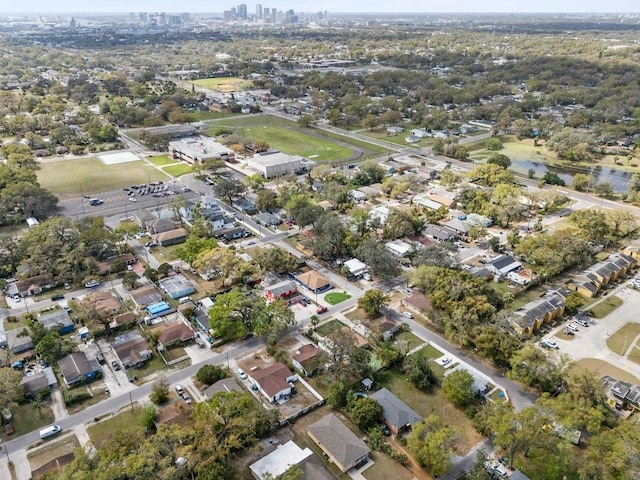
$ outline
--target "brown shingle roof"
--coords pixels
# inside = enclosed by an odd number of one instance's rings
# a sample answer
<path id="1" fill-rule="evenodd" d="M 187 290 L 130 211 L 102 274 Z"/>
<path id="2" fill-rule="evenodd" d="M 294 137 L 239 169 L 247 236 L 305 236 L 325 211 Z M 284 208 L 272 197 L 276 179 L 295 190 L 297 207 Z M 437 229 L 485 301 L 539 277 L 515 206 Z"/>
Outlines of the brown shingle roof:
<path id="1" fill-rule="evenodd" d="M 251 377 L 255 380 L 269 397 L 272 397 L 289 387 L 288 383 L 286 379 L 294 375 L 283 363 L 277 362 L 263 369 L 261 369 L 251 373 Z"/>
<path id="2" fill-rule="evenodd" d="M 169 344 L 179 339 L 184 342 L 193 338 L 194 336 L 194 331 L 188 326 L 183 323 L 177 323 L 162 329 L 158 339 L 159 343 L 164 344 Z"/>

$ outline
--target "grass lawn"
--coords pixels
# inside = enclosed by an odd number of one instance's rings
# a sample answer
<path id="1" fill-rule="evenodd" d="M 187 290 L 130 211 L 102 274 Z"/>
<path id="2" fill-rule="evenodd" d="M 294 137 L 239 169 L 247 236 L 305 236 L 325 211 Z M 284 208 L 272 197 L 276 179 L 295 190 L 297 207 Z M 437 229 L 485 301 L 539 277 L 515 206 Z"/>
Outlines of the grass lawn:
<path id="1" fill-rule="evenodd" d="M 629 383 L 636 384 L 640 383 L 640 379 L 637 378 L 624 370 L 614 366 L 602 360 L 591 358 L 578 360 L 573 368 L 575 370 L 582 368 L 596 373 L 599 377 L 607 375 L 612 377 Z"/>
<path id="2" fill-rule="evenodd" d="M 53 423 L 55 421 L 52 409 L 46 404 L 39 413 L 30 403 L 19 404 L 17 407 L 11 409 L 13 416 L 12 422 L 14 429 L 13 437 L 17 437 L 38 429 Z M 7 440 L 13 438 L 4 435 L 4 429 L 0 438 Z"/>
<path id="3" fill-rule="evenodd" d="M 146 158 L 149 162 L 156 166 L 162 166 L 169 165 L 177 163 L 181 163 L 180 160 L 170 158 L 168 155 L 164 154 L 162 155 L 150 156 Z"/>
<path id="4" fill-rule="evenodd" d="M 332 292 L 325 295 L 324 300 L 328 303 L 332 305 L 335 305 L 344 301 L 345 301 L 352 297 L 348 294 L 344 292 Z"/>
<path id="5" fill-rule="evenodd" d="M 339 321 L 335 319 L 323 324 L 316 328 L 317 334 L 324 337 L 337 330 L 343 327 L 343 324 Z"/>
<path id="6" fill-rule="evenodd" d="M 509 309 L 516 310 L 522 307 L 528 303 L 532 301 L 540 298 L 548 289 L 543 286 L 539 286 L 527 290 L 523 292 L 509 305 Z"/>
<path id="7" fill-rule="evenodd" d="M 418 346 L 424 344 L 424 341 L 412 333 L 410 332 L 400 332 L 395 335 L 394 340 L 395 345 L 402 345 L 406 346 L 405 351 L 409 351 Z"/>
<path id="8" fill-rule="evenodd" d="M 55 194 L 62 200 L 80 196 L 82 190 L 83 194 L 93 195 L 122 188 L 133 184 L 159 180 L 166 181 L 168 177 L 143 161 L 138 161 L 108 166 L 96 158 L 92 158 L 68 160 L 41 164 L 41 168 L 37 172 L 38 180 L 41 186 Z"/>
<path id="9" fill-rule="evenodd" d="M 619 355 L 624 355 L 624 350 L 629 348 L 637 336 L 640 335 L 640 323 L 627 323 L 608 338 L 606 342 L 608 348 L 615 353 Z"/>
<path id="10" fill-rule="evenodd" d="M 192 172 L 193 170 L 191 166 L 183 163 L 162 167 L 162 171 L 171 176 L 172 177 L 178 177 Z"/>
<path id="11" fill-rule="evenodd" d="M 161 263 L 165 263 L 171 261 L 180 259 L 176 253 L 176 249 L 181 245 L 173 245 L 165 247 L 158 246 L 153 248 L 152 252 L 154 257 Z M 146 240 L 148 241 L 146 237 L 141 240 Z"/>
<path id="12" fill-rule="evenodd" d="M 206 134 L 211 135 L 222 126 L 233 128 L 237 134 L 254 141 L 259 140 L 267 142 L 270 146 L 289 154 L 303 156 L 319 162 L 347 159 L 354 153 L 350 148 L 318 136 L 308 134 L 294 123 L 270 116 L 258 115 L 246 116 L 248 117 L 235 118 L 212 122 Z"/>
<path id="13" fill-rule="evenodd" d="M 506 398 L 501 390 L 494 390 L 489 397 L 493 402 L 498 403 L 502 403 L 506 401 Z"/>
<path id="14" fill-rule="evenodd" d="M 59 457 L 72 453 L 75 449 L 79 447 L 80 443 L 75 435 L 70 435 L 70 436 L 60 440 L 52 440 L 42 447 L 28 453 L 27 457 L 32 470 L 36 470 Z"/>
<path id="15" fill-rule="evenodd" d="M 363 472 L 363 476 L 368 480 L 410 480 L 415 477 L 408 469 L 397 462 L 387 455 L 381 452 L 374 451 L 370 455 L 374 462 L 374 464 Z"/>
<path id="16" fill-rule="evenodd" d="M 219 119 L 237 115 L 238 114 L 224 112 L 210 111 L 203 112 L 199 111 L 191 111 L 186 114 L 191 118 L 191 121 L 202 121 Z"/>
<path id="17" fill-rule="evenodd" d="M 130 378 L 137 378 L 136 384 L 139 385 L 145 383 L 145 377 L 166 368 L 166 364 L 164 363 L 162 359 L 159 355 L 154 354 L 151 359 L 146 362 L 142 367 L 134 369 L 128 371 L 127 374 Z"/>
<path id="18" fill-rule="evenodd" d="M 164 350 L 162 353 L 166 360 L 169 361 L 175 360 L 182 357 L 187 356 L 186 352 L 185 352 L 184 348 L 180 347 L 176 347 L 178 348 L 167 349 L 169 350 Z"/>
<path id="19" fill-rule="evenodd" d="M 592 315 L 596 318 L 604 318 L 612 312 L 621 305 L 623 304 L 623 300 L 618 297 L 614 295 L 606 298 L 599 303 L 591 307 L 590 311 Z"/>
<path id="20" fill-rule="evenodd" d="M 345 314 L 345 317 L 352 321 L 357 322 L 369 319 L 370 320 L 375 320 L 381 317 L 381 315 L 379 315 L 375 317 L 369 317 L 362 309 L 358 308 L 354 310 L 349 312 L 350 313 Z"/>
<path id="21" fill-rule="evenodd" d="M 198 79 L 191 82 L 198 86 L 209 89 L 216 90 L 222 92 L 228 92 L 248 89 L 252 86 L 252 82 L 247 81 L 242 78 L 236 77 L 222 77 L 220 78 L 208 78 Z"/>
<path id="22" fill-rule="evenodd" d="M 128 409 L 108 419 L 99 422 L 92 425 L 87 428 L 87 432 L 92 442 L 97 449 L 102 443 L 113 435 L 113 433 L 119 430 L 126 431 L 137 430 L 142 428 L 141 422 L 142 408 L 136 408 L 132 411 Z"/>
<path id="23" fill-rule="evenodd" d="M 456 455 L 464 455 L 483 438 L 476 432 L 471 422 L 461 410 L 456 409 L 444 395 L 441 389 L 437 387 L 430 393 L 420 391 L 411 384 L 402 373 L 392 370 L 383 371 L 377 374 L 378 385 L 387 388 L 423 417 L 434 414 L 441 418 L 444 424 L 455 430 L 459 436 L 459 441 L 456 446 Z"/>
<path id="24" fill-rule="evenodd" d="M 636 363 L 640 364 L 640 341 L 638 341 L 634 346 L 632 350 L 629 353 L 627 359 Z"/>
<path id="25" fill-rule="evenodd" d="M 5 318 L 4 326 L 5 330 L 20 329 L 28 327 L 31 323 L 26 317 L 25 315 L 15 317 L 18 322 L 9 321 Z"/>
<path id="26" fill-rule="evenodd" d="M 419 354 L 428 359 L 436 359 L 442 356 L 444 352 L 442 352 L 432 345 L 430 344 L 424 347 L 417 352 L 417 354 Z"/>
<path id="27" fill-rule="evenodd" d="M 93 383 L 75 388 L 74 391 L 79 391 L 84 388 L 94 396 L 92 396 L 80 402 L 67 407 L 68 412 L 71 414 L 76 413 L 98 403 L 103 400 L 109 398 L 109 394 L 106 393 L 105 388 L 106 386 L 104 382 L 99 380 Z"/>

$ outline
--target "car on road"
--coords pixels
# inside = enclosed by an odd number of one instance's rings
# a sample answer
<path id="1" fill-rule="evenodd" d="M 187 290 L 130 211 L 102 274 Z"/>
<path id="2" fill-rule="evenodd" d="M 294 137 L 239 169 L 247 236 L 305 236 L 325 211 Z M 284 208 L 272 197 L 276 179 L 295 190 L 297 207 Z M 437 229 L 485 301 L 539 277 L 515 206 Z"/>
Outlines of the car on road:
<path id="1" fill-rule="evenodd" d="M 94 288 L 99 286 L 100 284 L 100 282 L 96 280 L 92 280 L 84 284 L 85 288 Z"/>
<path id="2" fill-rule="evenodd" d="M 324 306 L 323 306 L 316 308 L 316 313 L 319 314 L 320 314 L 324 313 L 328 311 L 328 308 Z"/>
<path id="3" fill-rule="evenodd" d="M 574 321 L 580 325 L 584 327 L 589 327 L 589 323 L 583 318 L 575 318 Z"/>
<path id="4" fill-rule="evenodd" d="M 137 198 L 135 197 L 130 197 L 129 200 L 131 202 L 137 202 Z"/>
<path id="5" fill-rule="evenodd" d="M 406 317 L 410 319 L 413 319 L 413 314 L 407 311 L 405 311 L 404 310 L 403 315 Z"/>
<path id="6" fill-rule="evenodd" d="M 111 364 L 114 370 L 117 371 L 121 370 L 120 364 L 116 361 L 115 360 L 111 362 Z"/>
<path id="7" fill-rule="evenodd" d="M 65 298 L 63 294 L 55 294 L 57 295 L 53 295 L 51 298 L 52 301 L 56 301 L 61 300 Z"/>
<path id="8" fill-rule="evenodd" d="M 559 348 L 556 342 L 552 340 L 547 339 L 543 339 L 540 344 L 544 347 L 547 348 L 557 349 Z"/>
<path id="9" fill-rule="evenodd" d="M 579 329 L 576 324 L 570 323 L 566 326 L 567 329 L 574 332 L 578 332 L 579 330 Z"/>
<path id="10" fill-rule="evenodd" d="M 236 370 L 240 378 L 243 379 L 243 380 L 248 378 L 247 374 L 241 369 L 240 368 Z"/>
<path id="11" fill-rule="evenodd" d="M 255 241 L 251 241 L 246 244 L 248 245 L 255 245 L 256 243 Z"/>

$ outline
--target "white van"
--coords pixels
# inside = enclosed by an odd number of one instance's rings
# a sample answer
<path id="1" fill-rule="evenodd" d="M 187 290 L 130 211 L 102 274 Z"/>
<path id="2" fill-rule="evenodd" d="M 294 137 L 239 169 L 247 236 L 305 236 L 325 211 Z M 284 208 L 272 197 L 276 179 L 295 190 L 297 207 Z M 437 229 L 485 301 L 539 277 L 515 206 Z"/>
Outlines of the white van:
<path id="1" fill-rule="evenodd" d="M 58 425 L 53 425 L 44 429 L 40 430 L 40 438 L 42 439 L 46 439 L 56 435 L 61 431 L 61 427 Z"/>
<path id="2" fill-rule="evenodd" d="M 179 303 L 180 305 L 185 304 L 191 302 L 192 302 L 192 298 L 190 296 L 186 296 L 179 299 Z"/>

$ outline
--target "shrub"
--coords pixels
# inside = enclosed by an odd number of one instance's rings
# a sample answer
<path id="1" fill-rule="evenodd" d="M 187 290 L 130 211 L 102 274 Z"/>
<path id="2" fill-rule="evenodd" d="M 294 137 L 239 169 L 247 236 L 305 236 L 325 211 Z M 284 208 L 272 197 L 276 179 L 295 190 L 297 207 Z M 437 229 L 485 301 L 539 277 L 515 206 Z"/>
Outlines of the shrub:
<path id="1" fill-rule="evenodd" d="M 201 367 L 196 374 L 196 379 L 200 382 L 207 385 L 211 385 L 219 380 L 227 377 L 226 373 L 223 369 L 216 365 L 210 365 L 208 364 Z"/>

